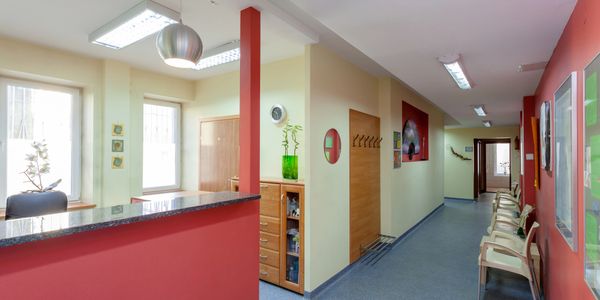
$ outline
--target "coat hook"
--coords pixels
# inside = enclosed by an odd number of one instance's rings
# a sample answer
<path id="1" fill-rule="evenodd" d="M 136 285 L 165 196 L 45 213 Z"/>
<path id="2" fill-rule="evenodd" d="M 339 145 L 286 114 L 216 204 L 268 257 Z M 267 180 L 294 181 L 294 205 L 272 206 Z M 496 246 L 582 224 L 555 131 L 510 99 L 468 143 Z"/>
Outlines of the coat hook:
<path id="1" fill-rule="evenodd" d="M 353 142 L 353 147 L 356 147 L 355 143 L 357 138 L 360 136 L 358 134 L 354 137 Z"/>
<path id="2" fill-rule="evenodd" d="M 361 147 L 361 143 L 365 136 L 363 135 L 362 135 L 359 140 L 359 147 Z"/>
<path id="3" fill-rule="evenodd" d="M 367 138 L 365 144 L 365 148 L 370 148 L 372 136 L 367 136 Z"/>
<path id="4" fill-rule="evenodd" d="M 376 148 L 376 142 L 378 138 L 375 136 L 374 135 L 372 140 L 371 147 L 372 148 Z"/>
<path id="5" fill-rule="evenodd" d="M 376 147 L 380 148 L 382 140 L 383 140 L 383 137 L 380 137 L 378 141 L 378 146 Z"/>

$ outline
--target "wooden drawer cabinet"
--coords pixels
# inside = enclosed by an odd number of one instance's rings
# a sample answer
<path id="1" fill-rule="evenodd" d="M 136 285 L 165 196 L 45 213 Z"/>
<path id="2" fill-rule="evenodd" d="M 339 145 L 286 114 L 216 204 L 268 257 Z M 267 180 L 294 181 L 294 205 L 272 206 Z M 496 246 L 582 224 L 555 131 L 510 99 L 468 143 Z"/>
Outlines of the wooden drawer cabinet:
<path id="1" fill-rule="evenodd" d="M 280 186 L 276 184 L 262 183 L 260 189 L 261 193 L 260 208 L 260 214 L 264 216 L 268 216 L 278 218 L 280 217 L 280 207 L 281 201 Z"/>
<path id="2" fill-rule="evenodd" d="M 304 187 L 302 183 L 278 180 L 261 180 L 260 185 L 261 198 L 260 202 L 259 235 L 259 260 L 260 264 L 259 273 L 259 278 L 301 294 L 304 292 L 304 197 Z M 232 178 L 231 183 L 231 191 L 239 191 L 239 182 L 236 178 Z"/>
<path id="3" fill-rule="evenodd" d="M 280 263 L 280 259 L 279 252 L 271 250 L 264 248 L 260 248 L 259 257 L 260 264 L 261 263 L 266 264 L 271 266 L 279 268 Z"/>
<path id="4" fill-rule="evenodd" d="M 279 235 L 280 233 L 280 219 L 271 217 L 264 216 L 260 215 L 260 220 L 259 227 L 261 232 L 272 233 L 270 234 Z"/>
<path id="5" fill-rule="evenodd" d="M 279 244 L 280 240 L 279 235 L 275 235 L 263 232 L 260 232 L 260 236 L 259 240 L 260 244 L 260 247 L 270 249 L 276 251 L 280 250 L 279 249 Z"/>
<path id="6" fill-rule="evenodd" d="M 278 268 L 272 267 L 261 263 L 259 267 L 259 279 L 264 280 L 274 284 L 279 285 L 279 279 L 280 273 Z"/>

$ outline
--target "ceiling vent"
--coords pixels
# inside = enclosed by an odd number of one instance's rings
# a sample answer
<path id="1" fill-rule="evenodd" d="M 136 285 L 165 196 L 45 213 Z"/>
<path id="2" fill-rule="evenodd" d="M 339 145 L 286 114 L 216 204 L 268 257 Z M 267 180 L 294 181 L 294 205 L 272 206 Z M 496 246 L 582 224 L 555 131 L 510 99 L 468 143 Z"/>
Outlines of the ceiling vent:
<path id="1" fill-rule="evenodd" d="M 546 66 L 548 62 L 546 61 L 547 62 L 542 62 L 527 64 L 523 64 L 518 66 L 518 72 L 526 72 L 530 71 L 541 70 L 545 69 Z"/>

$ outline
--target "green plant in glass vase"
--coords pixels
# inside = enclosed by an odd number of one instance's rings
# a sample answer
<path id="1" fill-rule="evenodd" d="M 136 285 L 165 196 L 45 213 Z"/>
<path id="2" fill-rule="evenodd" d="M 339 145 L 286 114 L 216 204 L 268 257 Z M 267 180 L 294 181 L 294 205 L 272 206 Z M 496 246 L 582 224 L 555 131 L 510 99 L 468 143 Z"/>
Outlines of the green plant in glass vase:
<path id="1" fill-rule="evenodd" d="M 297 152 L 300 144 L 298 141 L 298 135 L 302 130 L 302 126 L 300 125 L 287 124 L 283 129 L 283 138 L 282 145 L 284 148 L 284 154 L 282 158 L 282 174 L 284 179 L 289 179 L 298 180 L 298 157 Z M 289 153 L 289 149 L 293 146 L 293 153 L 291 156 Z M 292 146 L 290 143 L 290 138 L 293 144 Z"/>

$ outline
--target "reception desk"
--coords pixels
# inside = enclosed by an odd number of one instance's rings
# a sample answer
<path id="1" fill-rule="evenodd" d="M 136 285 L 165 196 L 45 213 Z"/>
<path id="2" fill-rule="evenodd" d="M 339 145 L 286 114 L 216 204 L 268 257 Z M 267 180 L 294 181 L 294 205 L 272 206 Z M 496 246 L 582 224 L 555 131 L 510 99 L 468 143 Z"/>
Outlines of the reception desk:
<path id="1" fill-rule="evenodd" d="M 259 196 L 232 192 L 221 192 L 182 197 L 169 200 L 144 202 L 104 208 L 99 208 L 0 222 L 0 288 L 3 299 L 258 299 L 258 232 Z"/>

